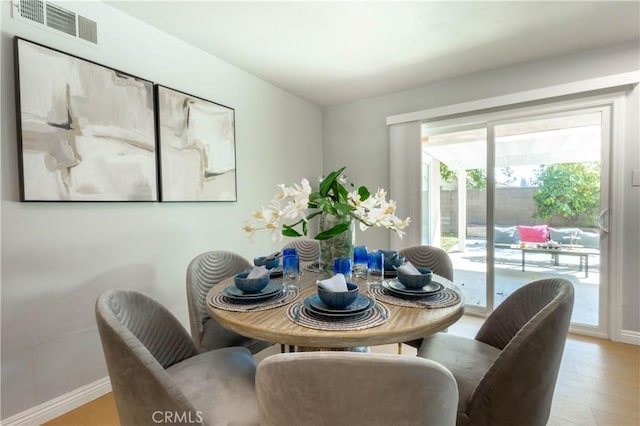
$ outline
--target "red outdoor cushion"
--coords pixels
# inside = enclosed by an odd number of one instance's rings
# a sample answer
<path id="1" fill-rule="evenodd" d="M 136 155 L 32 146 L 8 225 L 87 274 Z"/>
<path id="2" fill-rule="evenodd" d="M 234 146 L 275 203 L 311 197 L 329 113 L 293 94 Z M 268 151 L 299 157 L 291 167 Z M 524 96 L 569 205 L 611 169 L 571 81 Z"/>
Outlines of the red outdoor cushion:
<path id="1" fill-rule="evenodd" d="M 546 243 L 548 241 L 549 231 L 547 225 L 539 225 L 535 226 L 518 226 L 518 231 L 520 236 L 520 240 L 524 242 Z"/>

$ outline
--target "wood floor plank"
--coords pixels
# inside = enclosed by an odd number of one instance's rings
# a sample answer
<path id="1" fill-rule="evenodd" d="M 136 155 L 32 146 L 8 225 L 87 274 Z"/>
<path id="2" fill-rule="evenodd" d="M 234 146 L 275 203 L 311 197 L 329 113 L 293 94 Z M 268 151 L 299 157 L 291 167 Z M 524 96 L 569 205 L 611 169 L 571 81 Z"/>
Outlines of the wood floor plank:
<path id="1" fill-rule="evenodd" d="M 592 411 L 590 406 L 568 399 L 562 397 L 554 396 L 551 412 L 550 419 L 552 418 L 560 424 L 577 424 L 587 426 L 597 426 L 596 419 Z"/>
<path id="2" fill-rule="evenodd" d="M 73 412 L 82 422 L 83 426 L 119 426 L 119 419 L 117 415 L 117 411 L 112 392 L 93 401 L 89 404 L 84 405 L 73 411 Z"/>
<path id="3" fill-rule="evenodd" d="M 636 413 L 637 415 L 632 417 L 624 416 L 619 413 L 614 413 L 607 410 L 602 410 L 593 408 L 592 411 L 595 417 L 598 426 L 636 426 L 640 425 L 640 413 Z"/>
<path id="4" fill-rule="evenodd" d="M 42 426 L 85 426 L 81 420 L 75 414 L 75 410 L 65 414 L 61 416 L 51 420 L 43 424 Z"/>

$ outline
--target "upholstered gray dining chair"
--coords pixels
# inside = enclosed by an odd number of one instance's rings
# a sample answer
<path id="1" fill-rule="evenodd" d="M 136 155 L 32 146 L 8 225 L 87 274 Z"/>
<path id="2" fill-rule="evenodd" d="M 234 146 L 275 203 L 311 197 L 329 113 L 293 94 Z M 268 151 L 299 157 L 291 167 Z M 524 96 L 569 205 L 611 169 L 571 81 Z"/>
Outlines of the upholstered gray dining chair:
<path id="1" fill-rule="evenodd" d="M 411 262 L 414 266 L 431 269 L 434 273 L 447 279 L 453 281 L 454 275 L 454 271 L 452 262 L 448 254 L 440 248 L 434 246 L 422 245 L 408 247 L 399 251 L 399 255 L 404 257 L 407 261 Z"/>
<path id="2" fill-rule="evenodd" d="M 225 348 L 198 354 L 198 349 L 189 335 L 176 318 L 164 307 L 154 300 L 138 292 L 122 290 L 108 290 L 98 298 L 95 308 L 96 319 L 120 422 L 124 426 L 169 422 L 165 416 L 170 416 L 170 423 L 212 425 L 246 424 L 251 425 L 259 423 L 255 389 L 255 364 L 251 353 L 244 347 Z"/>
<path id="3" fill-rule="evenodd" d="M 233 346 L 245 346 L 254 354 L 272 345 L 271 343 L 248 338 L 224 328 L 209 316 L 206 297 L 212 287 L 227 278 L 251 268 L 253 265 L 247 260 L 238 254 L 227 251 L 209 251 L 195 257 L 188 266 L 186 276 L 187 297 L 191 334 L 194 341 L 200 351 L 204 351 Z"/>
<path id="4" fill-rule="evenodd" d="M 318 261 L 320 256 L 320 245 L 318 240 L 307 238 L 298 238 L 286 244 L 283 248 L 295 248 L 297 251 L 299 259 L 303 262 L 307 262 Z"/>
<path id="5" fill-rule="evenodd" d="M 457 419 L 457 425 L 520 425 L 524 426 L 545 425 L 548 421 L 554 389 L 564 348 L 574 301 L 574 290 L 570 281 L 558 277 L 533 281 L 517 290 L 504 300 L 486 320 L 474 339 L 443 333 L 425 338 L 418 352 L 418 356 L 439 362 L 449 369 L 456 379 L 460 394 Z"/>
<path id="6" fill-rule="evenodd" d="M 449 371 L 438 363 L 414 357 L 381 354 L 346 352 L 304 352 L 279 354 L 267 358 L 258 365 L 256 376 L 256 389 L 262 426 L 322 426 L 347 425 L 351 426 L 428 425 L 442 426 L 455 424 L 458 393 L 455 380 Z"/>
<path id="7" fill-rule="evenodd" d="M 434 246 L 422 245 L 416 245 L 400 250 L 398 253 L 415 266 L 418 267 L 431 269 L 434 273 L 447 279 L 453 282 L 454 276 L 454 271 L 452 262 L 448 254 L 442 249 Z M 419 348 L 423 339 L 417 339 L 403 343 L 415 348 Z M 401 344 L 398 344 L 398 353 L 401 353 Z"/>

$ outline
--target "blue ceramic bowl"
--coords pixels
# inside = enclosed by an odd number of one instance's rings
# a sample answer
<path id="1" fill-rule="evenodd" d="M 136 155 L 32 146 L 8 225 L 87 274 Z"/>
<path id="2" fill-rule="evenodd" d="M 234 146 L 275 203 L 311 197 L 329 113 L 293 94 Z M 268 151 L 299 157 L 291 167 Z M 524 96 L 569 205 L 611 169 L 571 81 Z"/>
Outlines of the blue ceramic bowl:
<path id="1" fill-rule="evenodd" d="M 405 262 L 405 258 L 399 255 L 397 251 L 381 250 L 383 254 L 384 260 L 384 270 L 394 270 Z"/>
<path id="2" fill-rule="evenodd" d="M 236 286 L 245 293 L 257 293 L 264 289 L 269 283 L 269 274 L 261 278 L 247 278 L 248 272 L 243 272 L 235 275 L 234 280 Z"/>
<path id="3" fill-rule="evenodd" d="M 269 259 L 268 260 L 266 256 L 262 256 L 258 257 L 254 257 L 254 265 L 257 266 L 264 266 L 268 269 L 274 269 L 278 267 L 280 262 L 280 260 L 277 256 L 276 258 Z"/>
<path id="4" fill-rule="evenodd" d="M 417 268 L 421 273 L 420 275 L 416 275 L 408 274 L 404 273 L 400 270 L 397 271 L 397 277 L 400 282 L 404 286 L 409 289 L 419 289 L 431 283 L 433 274 L 432 270 L 425 268 Z"/>
<path id="5" fill-rule="evenodd" d="M 338 309 L 344 309 L 356 300 L 358 293 L 358 286 L 352 283 L 347 283 L 348 291 L 342 292 L 338 292 L 325 290 L 320 287 L 317 288 L 317 292 L 320 299 L 324 304 L 331 308 Z"/>

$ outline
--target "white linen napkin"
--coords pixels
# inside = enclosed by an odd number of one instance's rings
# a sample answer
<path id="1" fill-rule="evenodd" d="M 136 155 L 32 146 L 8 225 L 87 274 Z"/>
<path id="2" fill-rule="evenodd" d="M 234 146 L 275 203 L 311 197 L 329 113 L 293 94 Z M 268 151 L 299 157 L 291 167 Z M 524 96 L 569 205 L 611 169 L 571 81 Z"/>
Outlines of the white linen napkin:
<path id="1" fill-rule="evenodd" d="M 397 270 L 407 275 L 421 275 L 421 273 L 411 262 L 407 261 L 397 268 Z"/>
<path id="2" fill-rule="evenodd" d="M 248 279 L 261 278 L 269 274 L 270 271 L 266 268 L 267 267 L 263 265 L 261 266 L 253 267 L 247 276 Z"/>
<path id="3" fill-rule="evenodd" d="M 346 280 L 342 273 L 339 273 L 328 279 L 320 280 L 317 281 L 317 285 L 322 288 L 328 291 L 337 292 L 341 292 L 348 291 Z"/>

